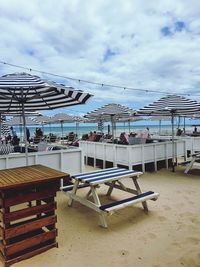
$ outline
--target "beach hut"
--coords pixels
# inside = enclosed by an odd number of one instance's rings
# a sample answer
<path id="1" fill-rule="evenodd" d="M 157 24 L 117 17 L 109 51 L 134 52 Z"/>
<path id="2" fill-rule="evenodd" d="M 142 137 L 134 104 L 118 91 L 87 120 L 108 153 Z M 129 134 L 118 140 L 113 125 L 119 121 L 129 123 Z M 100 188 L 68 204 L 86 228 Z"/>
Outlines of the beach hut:
<path id="1" fill-rule="evenodd" d="M 173 153 L 172 160 L 172 170 L 175 171 L 175 156 L 174 135 L 175 137 L 174 128 L 174 118 L 177 116 L 189 116 L 194 114 L 198 114 L 200 111 L 200 104 L 196 101 L 186 98 L 182 96 L 174 95 L 168 95 L 146 106 L 138 110 L 137 113 L 138 114 L 149 116 L 170 116 L 171 118 L 172 130 L 172 150 L 173 148 L 172 155 Z"/>
<path id="2" fill-rule="evenodd" d="M 65 86 L 54 82 L 43 79 L 38 76 L 25 73 L 15 73 L 9 74 L 0 77 L 0 113 L 9 112 L 15 112 L 17 109 L 21 112 L 23 120 L 25 143 L 26 161 L 26 165 L 28 165 L 28 152 L 26 136 L 26 128 L 25 111 L 39 111 L 43 110 L 54 109 L 71 106 L 73 105 L 84 104 L 92 95 L 79 90 L 75 90 L 74 88 Z"/>

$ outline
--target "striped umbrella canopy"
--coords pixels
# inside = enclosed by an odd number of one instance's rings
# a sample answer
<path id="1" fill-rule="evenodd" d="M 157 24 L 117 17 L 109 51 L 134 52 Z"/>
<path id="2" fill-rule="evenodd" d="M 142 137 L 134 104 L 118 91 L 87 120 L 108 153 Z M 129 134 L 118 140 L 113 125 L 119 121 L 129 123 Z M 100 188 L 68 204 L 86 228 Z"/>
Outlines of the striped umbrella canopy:
<path id="1" fill-rule="evenodd" d="M 0 128 L 1 131 L 0 133 L 2 137 L 2 134 L 4 136 L 8 136 L 10 133 L 10 128 L 8 124 L 4 121 L 2 121 L 1 124 L 1 130 Z"/>
<path id="2" fill-rule="evenodd" d="M 182 96 L 174 95 L 170 95 L 163 97 L 157 101 L 153 102 L 153 103 L 138 110 L 138 114 L 140 114 L 148 116 L 171 116 L 172 128 L 172 170 L 175 171 L 175 157 L 174 130 L 174 117 L 177 116 L 188 116 L 194 114 L 199 114 L 200 110 L 200 104 L 196 101 L 189 99 L 186 98 Z"/>
<path id="3" fill-rule="evenodd" d="M 107 121 L 111 121 L 112 126 L 112 130 L 113 142 L 114 140 L 114 134 L 115 124 L 118 119 L 123 118 L 129 118 L 135 114 L 136 112 L 136 111 L 128 107 L 118 104 L 107 104 L 91 112 L 87 113 L 84 117 L 92 120 L 94 119 Z"/>
<path id="4" fill-rule="evenodd" d="M 19 126 L 20 130 L 20 139 L 22 139 L 22 132 L 23 120 L 22 116 L 15 116 L 13 117 L 8 120 L 7 119 L 7 124 L 10 126 Z M 28 118 L 30 117 L 25 117 L 25 120 L 26 126 L 38 125 L 40 123 L 35 120 L 37 119 Z"/>
<path id="5" fill-rule="evenodd" d="M 50 134 L 51 132 L 51 117 L 46 115 L 42 115 L 42 114 L 38 116 L 36 120 L 38 120 L 36 121 L 40 123 L 38 124 L 42 124 L 41 125 L 44 133 L 44 126 L 45 124 L 49 124 Z"/>
<path id="6" fill-rule="evenodd" d="M 91 94 L 85 93 L 83 91 L 77 90 L 71 87 L 67 87 L 61 84 L 45 80 L 37 76 L 25 73 L 16 73 L 12 74 L 8 74 L 0 77 L 0 113 L 9 112 L 13 112 L 17 110 L 21 111 L 23 119 L 24 125 L 24 133 L 26 157 L 26 163 L 28 166 L 28 153 L 26 135 L 26 130 L 25 111 L 36 111 L 52 109 L 60 108 L 80 104 L 84 104 L 91 96 Z"/>
<path id="7" fill-rule="evenodd" d="M 11 119 L 7 120 L 7 124 L 11 126 L 14 126 L 23 125 L 23 121 L 21 116 L 16 116 L 18 117 L 12 117 Z M 39 123 L 36 119 L 32 119 L 32 118 L 27 117 L 25 118 L 26 124 L 26 125 L 30 125 L 28 126 L 34 125 L 38 125 Z"/>
<path id="8" fill-rule="evenodd" d="M 63 138 L 63 124 L 65 123 L 69 123 L 80 122 L 80 117 L 76 116 L 69 115 L 65 113 L 57 113 L 59 114 L 55 114 L 52 118 L 51 116 L 51 123 L 59 123 L 61 124 L 61 128 L 62 136 Z"/>

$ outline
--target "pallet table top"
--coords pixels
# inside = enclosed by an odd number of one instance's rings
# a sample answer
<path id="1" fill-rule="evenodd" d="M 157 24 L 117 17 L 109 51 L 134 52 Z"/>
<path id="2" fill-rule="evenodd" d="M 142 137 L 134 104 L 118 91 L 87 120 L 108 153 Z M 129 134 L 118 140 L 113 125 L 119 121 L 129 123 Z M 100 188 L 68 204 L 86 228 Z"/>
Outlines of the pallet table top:
<path id="1" fill-rule="evenodd" d="M 53 181 L 53 180 L 57 180 L 68 177 L 70 175 L 69 174 L 41 165 L 37 164 L 39 165 L 34 165 L 22 167 L 8 169 L 0 170 L 0 190 L 5 190 L 27 185 L 36 184 Z"/>

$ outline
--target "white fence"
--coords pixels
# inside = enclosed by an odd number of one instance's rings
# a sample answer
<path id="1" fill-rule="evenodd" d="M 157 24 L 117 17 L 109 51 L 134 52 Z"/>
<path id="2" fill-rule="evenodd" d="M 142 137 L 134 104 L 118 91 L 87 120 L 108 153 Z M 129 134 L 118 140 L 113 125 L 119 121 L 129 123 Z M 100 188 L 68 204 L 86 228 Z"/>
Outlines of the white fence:
<path id="1" fill-rule="evenodd" d="M 175 139 L 178 140 L 184 140 L 186 143 L 186 150 L 192 151 L 191 152 L 191 154 L 195 153 L 195 151 L 200 151 L 200 137 L 196 136 L 198 137 L 186 136 L 175 136 Z M 161 139 L 170 139 L 173 137 L 169 136 L 155 136 L 156 138 Z"/>
<path id="2" fill-rule="evenodd" d="M 70 174 L 70 175 L 82 172 L 83 170 L 83 166 L 84 162 L 83 157 L 83 153 L 81 149 L 79 148 L 70 148 L 68 149 L 58 150 L 52 151 L 38 152 L 28 153 L 28 165 L 41 164 L 51 168 L 65 172 Z M 25 166 L 26 162 L 25 153 L 11 153 L 9 154 L 0 156 L 0 169 L 4 169 Z"/>
<path id="3" fill-rule="evenodd" d="M 145 163 L 154 163 L 154 168 L 157 172 L 157 165 L 158 161 L 165 161 L 166 168 L 168 168 L 168 160 L 172 158 L 172 142 L 169 141 L 153 143 L 148 144 L 128 145 L 111 144 L 105 143 L 84 141 L 80 141 L 80 146 L 83 150 L 86 160 L 87 165 L 89 157 L 94 159 L 94 168 L 96 165 L 96 160 L 99 159 L 103 161 L 103 169 L 106 165 L 106 161 L 112 162 L 114 166 L 121 165 L 128 166 L 129 170 L 130 169 L 137 165 L 142 165 L 142 171 L 145 172 Z M 184 140 L 176 140 L 175 143 L 175 158 L 184 156 L 186 160 L 186 144 Z"/>

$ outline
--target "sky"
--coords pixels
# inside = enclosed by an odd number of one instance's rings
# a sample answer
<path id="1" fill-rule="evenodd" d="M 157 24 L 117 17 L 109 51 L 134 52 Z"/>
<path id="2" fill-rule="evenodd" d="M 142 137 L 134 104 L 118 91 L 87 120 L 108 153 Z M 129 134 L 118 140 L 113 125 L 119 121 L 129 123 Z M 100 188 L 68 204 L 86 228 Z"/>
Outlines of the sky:
<path id="1" fill-rule="evenodd" d="M 74 106 L 65 109 L 44 112 L 44 114 L 51 115 L 61 112 L 77 115 L 81 115 L 107 104 L 115 103 L 127 106 L 133 109 L 138 109 L 168 94 L 184 94 L 188 98 L 200 101 L 200 1 L 194 0 L 159 0 L 155 1 L 141 0 L 63 0 L 56 1 L 51 0 L 0 0 L 0 24 L 1 28 L 0 43 L 0 61 L 63 76 L 78 79 L 75 81 L 64 78 L 60 78 L 42 73 L 31 71 L 32 74 L 71 86 L 94 95 L 85 105 Z M 30 71 L 0 63 L 0 75 L 16 72 Z M 103 86 L 85 83 L 77 80 L 85 80 L 102 84 L 120 85 L 122 88 Z M 131 91 L 125 87 L 132 87 Z"/>

